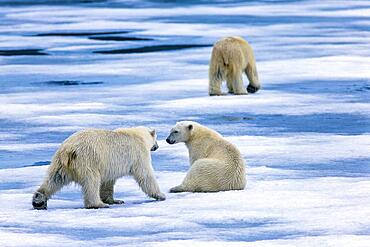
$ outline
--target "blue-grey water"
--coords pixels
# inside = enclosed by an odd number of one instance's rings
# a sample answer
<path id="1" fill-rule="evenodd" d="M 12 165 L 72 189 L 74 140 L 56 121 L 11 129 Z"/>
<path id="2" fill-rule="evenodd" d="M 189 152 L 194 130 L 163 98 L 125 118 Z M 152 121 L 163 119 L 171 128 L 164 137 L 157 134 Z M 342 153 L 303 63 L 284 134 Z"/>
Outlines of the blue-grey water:
<path id="1" fill-rule="evenodd" d="M 368 34 L 370 16 L 312 16 L 308 14 L 280 15 L 253 13 L 223 13 L 219 16 L 216 11 L 207 12 L 207 8 L 235 8 L 239 6 L 266 6 L 273 9 L 275 5 L 294 4 L 299 6 L 301 1 L 158 1 L 0 1 L 0 97 L 2 102 L 0 118 L 0 153 L 0 168 L 7 168 L 47 164 L 59 144 L 72 133 L 82 128 L 93 127 L 111 128 L 136 125 L 169 126 L 179 119 L 196 118 L 203 123 L 213 125 L 226 135 L 256 135 L 275 136 L 301 132 L 324 133 L 343 135 L 357 135 L 369 133 L 369 115 L 361 113 L 316 113 L 299 115 L 269 114 L 252 113 L 247 110 L 227 113 L 198 114 L 196 109 L 177 114 L 162 112 L 150 113 L 151 101 L 173 99 L 190 96 L 203 96 L 206 92 L 188 90 L 182 95 L 152 95 L 150 91 L 136 92 L 128 98 L 125 94 L 116 93 L 114 88 L 126 85 L 149 84 L 153 82 L 202 78 L 206 81 L 208 60 L 211 46 L 221 35 L 217 35 L 217 30 L 232 29 L 221 33 L 245 36 L 254 47 L 258 62 L 330 56 L 362 54 L 369 56 L 369 39 L 360 39 Z M 284 83 L 273 83 L 274 78 L 270 81 L 264 81 L 263 89 L 297 94 L 330 95 L 340 98 L 348 98 L 349 102 L 367 103 L 370 95 L 370 78 L 334 79 L 295 80 Z M 174 162 L 158 155 L 154 157 L 156 169 L 163 170 L 186 169 L 186 166 L 176 167 L 165 164 Z M 265 30 L 282 25 L 288 25 L 272 34 Z M 325 11 L 340 10 L 339 6 L 327 4 Z M 364 166 L 361 170 L 363 175 L 370 173 L 370 167 Z M 352 6 L 352 10 L 369 8 L 360 4 Z M 165 138 L 166 134 L 165 127 L 159 133 L 159 139 Z M 353 174 L 343 171 L 340 165 L 336 174 Z M 197 25 L 207 25 L 203 34 Z M 248 33 L 248 27 L 261 31 Z M 239 27 L 243 28 L 240 33 L 234 33 Z M 351 165 L 352 161 L 341 161 L 345 164 Z M 348 34 L 353 38 L 343 40 Z M 291 73 L 293 69 L 281 73 Z"/>
<path id="2" fill-rule="evenodd" d="M 31 246 L 55 244 L 100 246 L 106 244 L 131 246 L 174 240 L 186 240 L 264 243 L 314 245 L 350 246 L 354 241 L 367 242 L 369 234 L 369 220 L 365 217 L 368 206 L 368 178 L 370 174 L 370 1 L 305 1 L 291 0 L 211 1 L 79 0 L 0 0 L 0 172 L 0 199 L 5 206 L 0 218 L 0 243 L 24 246 L 23 239 Z M 125 179 L 120 180 L 117 196 L 128 201 L 124 206 L 97 211 L 77 210 L 83 205 L 78 189 L 65 189 L 50 201 L 50 211 L 40 213 L 31 210 L 31 194 L 43 178 L 45 169 L 60 143 L 74 132 L 89 127 L 113 129 L 119 127 L 142 125 L 156 127 L 161 148 L 153 154 L 153 165 L 161 187 L 168 189 L 180 180 L 179 172 L 186 172 L 189 167 L 186 149 L 180 145 L 169 146 L 163 141 L 177 120 L 195 120 L 217 130 L 239 147 L 247 165 L 247 190 L 238 192 L 168 195 L 166 202 L 152 202 Z M 241 96 L 207 97 L 208 64 L 213 43 L 223 36 L 240 35 L 247 39 L 254 49 L 262 88 L 257 94 Z M 350 244 L 340 245 L 341 240 Z"/>

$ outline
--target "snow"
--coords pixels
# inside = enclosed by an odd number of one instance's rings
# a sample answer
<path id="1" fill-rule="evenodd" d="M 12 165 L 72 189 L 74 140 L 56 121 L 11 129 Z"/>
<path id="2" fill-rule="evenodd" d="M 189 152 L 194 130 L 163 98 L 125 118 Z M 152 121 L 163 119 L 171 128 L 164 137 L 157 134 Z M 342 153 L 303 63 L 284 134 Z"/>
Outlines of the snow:
<path id="1" fill-rule="evenodd" d="M 370 3 L 366 1 L 218 1 L 185 1 L 177 4 L 166 1 L 112 1 L 82 3 L 43 1 L 50 4 L 15 3 L 3 1 L 0 5 L 0 50 L 38 49 L 50 55 L 18 56 L 0 56 L 0 198 L 2 209 L 0 213 L 0 246 L 256 246 L 369 246 L 370 240 L 370 73 L 370 20 Z M 108 209 L 84 210 L 80 189 L 76 184 L 66 187 L 49 201 L 47 211 L 33 211 L 31 203 L 32 195 L 42 181 L 51 157 L 62 141 L 75 131 L 89 127 L 110 128 L 144 125 L 157 128 L 160 149 L 152 154 L 155 173 L 162 191 L 166 193 L 167 200 L 158 202 L 146 197 L 131 177 L 119 179 L 115 187 L 115 196 L 125 201 L 125 205 L 114 205 Z M 164 141 L 172 126 L 179 120 L 194 120 L 215 129 L 238 147 L 247 163 L 247 190 L 212 193 L 191 193 L 169 194 L 168 190 L 181 182 L 188 168 L 188 152 L 183 144 L 169 145 Z M 208 63 L 211 47 L 206 47 L 147 53 L 119 54 L 101 54 L 93 52 L 150 46 L 179 44 L 210 45 L 225 35 L 239 35 L 247 38 L 254 48 L 262 89 L 256 94 L 240 96 L 208 97 L 207 92 Z M 149 38 L 144 41 L 105 41 L 88 39 L 96 36 Z M 123 32 L 112 34 L 98 34 L 102 32 Z M 59 35 L 72 32 L 77 35 Z"/>

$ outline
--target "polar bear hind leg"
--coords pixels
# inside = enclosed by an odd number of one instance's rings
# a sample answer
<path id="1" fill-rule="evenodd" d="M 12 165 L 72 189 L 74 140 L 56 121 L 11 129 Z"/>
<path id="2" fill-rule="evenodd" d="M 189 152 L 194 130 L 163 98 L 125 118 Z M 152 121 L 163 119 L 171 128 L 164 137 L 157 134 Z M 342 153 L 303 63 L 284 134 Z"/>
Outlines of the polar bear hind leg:
<path id="1" fill-rule="evenodd" d="M 227 83 L 228 93 L 233 94 L 234 94 L 233 83 L 233 81 L 231 80 L 227 80 Z"/>
<path id="2" fill-rule="evenodd" d="M 124 204 L 124 201 L 120 200 L 115 200 L 113 196 L 114 192 L 114 187 L 115 181 L 111 180 L 110 181 L 104 182 L 101 184 L 100 189 L 100 197 L 103 202 L 107 204 Z"/>
<path id="3" fill-rule="evenodd" d="M 239 74 L 235 74 L 227 78 L 227 84 L 229 91 L 229 93 L 232 93 L 236 95 L 243 95 L 247 94 L 246 89 L 245 89 L 243 84 L 242 73 L 237 73 Z M 232 88 L 232 90 L 230 90 L 230 85 Z"/>
<path id="4" fill-rule="evenodd" d="M 212 96 L 218 96 L 223 95 L 222 91 L 221 90 L 222 80 L 223 82 L 222 76 L 217 74 L 210 74 L 209 77 L 209 95 Z M 221 72 L 217 72 L 215 73 L 219 73 Z"/>
<path id="5" fill-rule="evenodd" d="M 214 159 L 201 159 L 194 162 L 186 176 L 183 181 L 181 185 L 176 186 L 170 189 L 170 193 L 187 192 L 216 192 L 222 190 L 221 185 L 219 179 L 222 172 L 222 166 L 223 166 L 222 162 Z"/>
<path id="6" fill-rule="evenodd" d="M 108 206 L 107 204 L 103 203 L 103 202 L 100 197 L 100 191 L 101 179 L 100 175 L 91 171 L 85 174 L 82 180 L 80 180 L 81 185 L 84 196 L 84 204 L 85 208 L 92 209 L 103 208 L 107 208 Z"/>
<path id="7" fill-rule="evenodd" d="M 243 60 L 239 53 L 235 52 L 229 54 L 228 53 L 224 54 L 224 58 L 227 62 L 224 68 L 226 75 L 226 80 L 229 93 L 232 93 L 236 95 L 242 95 L 247 94 L 246 89 L 244 88 L 242 75 L 243 73 L 243 69 L 241 66 L 242 60 Z"/>
<path id="8" fill-rule="evenodd" d="M 255 64 L 248 64 L 245 70 L 245 72 L 249 81 L 249 85 L 247 86 L 247 90 L 249 93 L 253 93 L 257 92 L 260 88 L 261 87 L 259 82 L 257 70 Z"/>
<path id="9" fill-rule="evenodd" d="M 33 207 L 36 209 L 47 209 L 47 200 L 64 186 L 70 183 L 66 181 L 62 183 L 55 180 L 55 178 L 50 178 L 44 181 L 44 182 L 33 196 L 32 203 Z"/>
<path id="10" fill-rule="evenodd" d="M 62 159 L 61 154 L 58 153 L 49 168 L 47 177 L 37 191 L 33 194 L 32 204 L 35 209 L 40 210 L 47 209 L 47 200 L 64 186 L 70 183 L 71 179 L 65 170 L 62 163 L 63 163 Z"/>
<path id="11" fill-rule="evenodd" d="M 218 96 L 223 95 L 221 88 L 222 83 L 225 79 L 225 64 L 222 57 L 222 53 L 216 48 L 215 47 L 212 51 L 212 52 L 209 69 L 209 95 L 212 96 Z"/>

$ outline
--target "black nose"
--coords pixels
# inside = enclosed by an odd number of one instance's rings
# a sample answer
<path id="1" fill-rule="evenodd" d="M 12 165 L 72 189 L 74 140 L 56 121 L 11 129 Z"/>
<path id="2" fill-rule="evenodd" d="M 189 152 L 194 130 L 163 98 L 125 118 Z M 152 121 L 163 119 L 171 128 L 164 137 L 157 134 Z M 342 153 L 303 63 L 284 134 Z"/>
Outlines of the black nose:
<path id="1" fill-rule="evenodd" d="M 167 137 L 166 142 L 169 144 L 174 144 L 175 142 L 176 141 L 172 141 L 168 138 Z"/>

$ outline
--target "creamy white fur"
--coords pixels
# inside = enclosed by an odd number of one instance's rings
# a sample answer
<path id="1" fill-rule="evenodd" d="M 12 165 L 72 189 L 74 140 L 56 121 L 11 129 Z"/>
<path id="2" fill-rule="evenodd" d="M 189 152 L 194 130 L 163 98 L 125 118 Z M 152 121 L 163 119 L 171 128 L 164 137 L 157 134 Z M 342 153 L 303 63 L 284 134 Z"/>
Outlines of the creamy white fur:
<path id="1" fill-rule="evenodd" d="M 226 140 L 217 132 L 195 122 L 189 121 L 183 121 L 177 123 L 166 140 L 171 144 L 182 142 L 185 143 L 189 151 L 190 168 L 182 184 L 171 189 L 170 192 L 212 192 L 232 190 L 241 190 L 245 188 L 246 184 L 245 163 L 238 149 L 232 144 Z"/>
<path id="2" fill-rule="evenodd" d="M 221 88 L 222 81 L 226 81 L 229 92 L 237 95 L 246 94 L 248 93 L 244 87 L 242 77 L 243 71 L 247 75 L 249 82 L 248 89 L 247 87 L 248 92 L 253 93 L 259 90 L 260 86 L 255 59 L 252 48 L 246 40 L 241 37 L 236 36 L 234 37 L 227 37 L 220 40 L 214 44 L 209 67 L 209 95 L 222 95 Z"/>
<path id="3" fill-rule="evenodd" d="M 96 208 L 107 207 L 106 204 L 123 203 L 123 201 L 113 200 L 113 187 L 116 180 L 121 177 L 127 175 L 132 175 L 135 179 L 143 191 L 149 196 L 159 200 L 164 200 L 165 196 L 161 193 L 153 173 L 150 150 L 154 147 L 157 147 L 155 131 L 145 127 L 137 127 L 135 128 L 123 128 L 114 130 L 92 129 L 85 130 L 75 133 L 65 140 L 55 154 L 53 158 L 46 177 L 43 183 L 34 195 L 33 202 L 35 208 L 42 209 L 46 209 L 46 202 L 50 197 L 64 186 L 72 182 L 76 182 L 82 186 L 84 197 L 84 204 L 86 208 Z"/>

